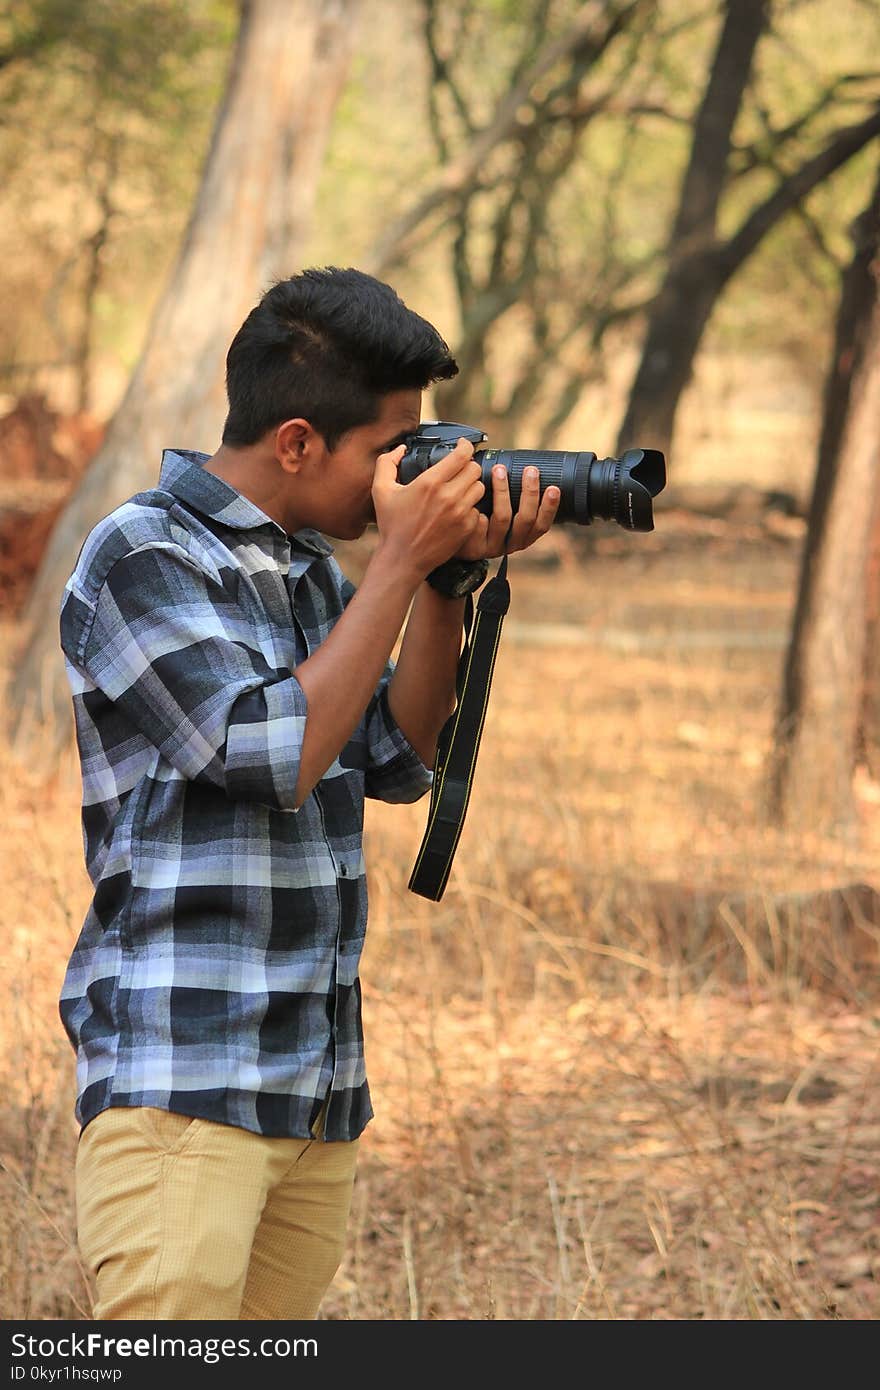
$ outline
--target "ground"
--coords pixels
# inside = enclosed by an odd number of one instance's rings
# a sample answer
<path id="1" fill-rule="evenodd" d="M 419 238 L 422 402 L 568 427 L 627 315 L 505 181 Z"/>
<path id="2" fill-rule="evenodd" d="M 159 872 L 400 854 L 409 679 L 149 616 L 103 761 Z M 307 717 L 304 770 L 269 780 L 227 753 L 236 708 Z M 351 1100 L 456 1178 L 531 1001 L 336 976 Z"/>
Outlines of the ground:
<path id="1" fill-rule="evenodd" d="M 878 791 L 862 776 L 849 831 L 825 838 L 774 825 L 764 813 L 763 784 L 804 527 L 782 507 L 715 516 L 669 506 L 650 535 L 628 536 L 609 523 L 587 538 L 560 530 L 539 559 L 513 559 L 512 591 L 468 816 L 448 889 L 439 905 L 414 897 L 406 887 L 428 806 L 368 806 L 371 925 L 362 968 L 368 1063 L 376 1115 L 363 1136 L 348 1251 L 322 1309 L 324 1319 L 876 1319 L 880 1273 L 878 1206 Z M 0 1143 L 3 1318 L 88 1317 L 90 1292 L 75 1253 L 72 1187 L 74 1063 L 56 1015 L 60 978 L 88 899 L 78 818 L 78 775 L 72 749 L 48 784 L 4 753 L 0 797 L 4 844 Z M 0 633 L 5 665 L 13 663 L 19 632 L 10 611 Z M 355 578 L 369 547 L 341 553 Z"/>

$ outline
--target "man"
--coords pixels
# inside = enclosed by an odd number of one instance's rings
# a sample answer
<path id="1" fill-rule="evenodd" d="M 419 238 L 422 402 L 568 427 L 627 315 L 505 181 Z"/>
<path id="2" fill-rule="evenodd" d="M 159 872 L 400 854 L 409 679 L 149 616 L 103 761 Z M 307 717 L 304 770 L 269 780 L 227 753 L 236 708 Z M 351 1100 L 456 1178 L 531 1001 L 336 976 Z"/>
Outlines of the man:
<path id="1" fill-rule="evenodd" d="M 464 592 L 483 581 L 490 555 L 525 548 L 550 529 L 559 490 L 538 497 L 537 471 L 525 479 L 521 504 L 513 520 L 505 472 L 494 478 L 492 519 L 474 509 L 485 491 L 471 445 L 462 439 L 452 454 L 403 487 L 396 468 L 419 421 L 422 389 L 459 370 L 435 328 L 405 306 L 391 288 L 356 270 L 309 269 L 270 288 L 242 325 L 227 353 L 228 414 L 220 447 L 212 456 L 166 449 L 157 488 L 128 500 L 91 530 L 65 590 L 60 621 L 82 764 L 84 846 L 95 894 L 64 979 L 60 1014 L 77 1055 L 79 1140 L 76 1177 L 78 1241 L 96 1284 L 96 1319 L 313 1319 L 343 1251 L 359 1137 L 372 1114 L 363 1056 L 358 965 L 367 920 L 362 838 L 364 796 L 411 802 L 429 788 L 437 735 L 453 707 Z M 345 580 L 323 536 L 354 540 L 372 522 L 379 536 L 358 590 Z M 396 667 L 389 655 L 406 622 Z"/>

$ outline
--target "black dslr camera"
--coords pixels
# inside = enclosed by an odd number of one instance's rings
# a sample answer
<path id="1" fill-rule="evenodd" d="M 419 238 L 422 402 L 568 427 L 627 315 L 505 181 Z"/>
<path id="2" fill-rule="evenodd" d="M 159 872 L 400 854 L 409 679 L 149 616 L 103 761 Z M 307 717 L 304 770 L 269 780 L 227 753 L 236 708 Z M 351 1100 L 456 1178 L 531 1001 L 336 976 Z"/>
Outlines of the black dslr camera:
<path id="1" fill-rule="evenodd" d="M 598 459 L 594 452 L 583 452 L 484 449 L 476 451 L 473 458 L 481 465 L 485 493 L 477 509 L 490 515 L 492 508 L 491 470 L 497 463 L 504 466 L 508 474 L 512 506 L 518 509 L 524 468 L 534 466 L 538 467 L 541 495 L 549 485 L 559 486 L 561 498 L 555 521 L 589 525 L 596 519 L 611 520 L 628 530 L 646 532 L 654 529 L 652 500 L 666 485 L 664 453 L 650 449 L 629 449 L 619 458 Z M 406 453 L 398 466 L 400 483 L 407 483 L 448 454 L 462 436 L 476 445 L 487 439 L 485 432 L 453 421 L 421 422 L 418 431 L 406 439 Z"/>

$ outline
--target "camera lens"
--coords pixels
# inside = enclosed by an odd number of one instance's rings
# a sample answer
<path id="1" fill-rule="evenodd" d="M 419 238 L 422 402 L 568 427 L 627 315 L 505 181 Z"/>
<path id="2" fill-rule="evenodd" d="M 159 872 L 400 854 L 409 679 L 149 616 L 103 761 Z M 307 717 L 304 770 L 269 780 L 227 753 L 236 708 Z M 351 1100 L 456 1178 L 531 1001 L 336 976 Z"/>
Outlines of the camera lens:
<path id="1" fill-rule="evenodd" d="M 652 499 L 664 488 L 666 479 L 664 454 L 655 450 L 630 449 L 618 458 L 612 457 L 600 459 L 592 452 L 505 450 L 484 450 L 474 455 L 481 463 L 486 493 L 478 508 L 490 514 L 492 506 L 491 473 L 493 465 L 502 464 L 508 473 L 513 509 L 518 509 L 524 469 L 533 465 L 539 469 L 541 495 L 551 485 L 559 487 L 561 497 L 556 519 L 586 525 L 597 519 L 610 520 L 631 531 L 654 530 Z"/>

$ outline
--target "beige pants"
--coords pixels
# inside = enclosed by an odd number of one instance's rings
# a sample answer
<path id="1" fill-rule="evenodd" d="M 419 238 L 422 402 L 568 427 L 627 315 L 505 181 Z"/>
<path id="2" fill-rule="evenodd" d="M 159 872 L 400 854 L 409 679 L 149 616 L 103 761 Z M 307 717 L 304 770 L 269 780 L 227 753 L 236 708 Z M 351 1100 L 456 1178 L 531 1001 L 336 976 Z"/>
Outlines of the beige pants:
<path id="1" fill-rule="evenodd" d="M 357 1143 L 263 1137 L 238 1128 L 155 1109 L 114 1107 L 101 1113 L 87 1125 L 79 1139 L 76 1168 L 78 1244 L 97 1287 L 94 1319 L 257 1319 L 262 1320 L 313 1319 L 340 1260 L 344 1244 L 356 1163 Z"/>

